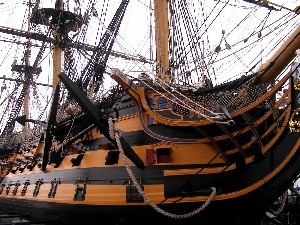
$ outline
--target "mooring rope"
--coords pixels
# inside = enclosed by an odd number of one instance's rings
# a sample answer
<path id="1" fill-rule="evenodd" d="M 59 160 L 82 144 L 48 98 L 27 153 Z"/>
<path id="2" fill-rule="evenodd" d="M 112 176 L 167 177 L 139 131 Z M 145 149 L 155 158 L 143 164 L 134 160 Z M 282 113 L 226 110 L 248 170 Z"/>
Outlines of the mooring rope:
<path id="1" fill-rule="evenodd" d="M 288 191 L 286 191 L 282 197 L 282 200 L 280 206 L 276 211 L 271 208 L 268 210 L 272 211 L 270 212 L 277 216 L 282 212 L 286 203 L 286 200 L 288 196 Z"/>
<path id="2" fill-rule="evenodd" d="M 109 124 L 109 133 L 111 138 L 116 140 L 117 146 L 119 150 L 123 160 L 126 169 L 128 173 L 128 174 L 133 182 L 139 193 L 150 206 L 158 212 L 166 216 L 176 219 L 182 219 L 191 217 L 197 214 L 207 207 L 214 197 L 216 193 L 216 188 L 211 186 L 212 192 L 211 194 L 205 203 L 195 210 L 189 213 L 177 215 L 172 213 L 170 213 L 162 209 L 152 202 L 142 189 L 140 185 L 134 175 L 130 167 L 127 162 L 125 154 L 120 141 L 120 138 L 123 132 L 123 130 L 116 128 L 116 127 L 112 118 L 109 118 L 108 122 Z"/>

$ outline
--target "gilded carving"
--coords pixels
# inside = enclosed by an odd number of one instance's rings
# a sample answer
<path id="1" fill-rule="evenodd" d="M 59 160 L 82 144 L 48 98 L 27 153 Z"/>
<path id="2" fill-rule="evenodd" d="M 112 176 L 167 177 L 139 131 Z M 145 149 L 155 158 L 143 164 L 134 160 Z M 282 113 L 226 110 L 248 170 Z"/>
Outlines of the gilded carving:
<path id="1" fill-rule="evenodd" d="M 296 119 L 300 118 L 299 117 L 300 108 L 296 109 L 293 113 L 289 122 L 289 126 L 290 132 L 300 132 L 300 121 Z"/>
<path id="2" fill-rule="evenodd" d="M 298 79 L 294 81 L 294 86 L 295 90 L 300 90 L 300 79 Z"/>

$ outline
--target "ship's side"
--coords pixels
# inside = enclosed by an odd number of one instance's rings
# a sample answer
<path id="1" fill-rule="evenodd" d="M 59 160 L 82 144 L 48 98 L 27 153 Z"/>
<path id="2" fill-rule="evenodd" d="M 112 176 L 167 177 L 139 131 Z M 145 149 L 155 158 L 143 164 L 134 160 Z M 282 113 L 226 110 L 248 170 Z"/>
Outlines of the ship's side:
<path id="1" fill-rule="evenodd" d="M 126 217 L 130 221 L 139 217 L 163 219 L 178 221 L 153 210 L 132 182 L 132 175 L 137 179 L 145 195 L 156 205 L 175 214 L 183 214 L 198 208 L 209 199 L 214 199 L 199 213 L 186 220 L 207 221 L 213 222 L 215 212 L 226 221 L 237 220 L 257 222 L 273 201 L 287 188 L 299 171 L 299 134 L 297 125 L 299 108 L 297 85 L 297 80 L 293 80 L 291 70 L 280 82 L 269 87 L 262 85 L 266 91 L 254 102 L 230 113 L 235 124 L 220 124 L 192 118 L 192 112 L 182 115 L 169 107 L 169 113 L 165 114 L 162 112 L 168 110 L 168 104 L 164 104 L 165 108 L 153 107 L 150 113 L 143 105 L 144 93 L 148 86 L 142 81 L 135 86 L 141 96 L 139 100 L 132 95 L 126 95 L 114 105 L 114 112 L 103 117 L 97 120 L 90 111 L 101 111 L 94 105 L 85 114 L 97 127 L 89 130 L 73 143 L 65 146 L 69 153 L 61 157 L 57 152 L 65 150 L 58 148 L 59 143 L 54 142 L 49 163 L 45 171 L 41 171 L 41 154 L 43 142 L 34 143 L 33 148 L 9 155 L 2 164 L 1 201 L 13 205 L 16 211 L 26 212 L 31 209 L 38 215 L 47 216 L 51 214 L 59 219 L 68 221 L 74 219 L 78 221 L 96 220 L 107 213 L 120 214 L 109 221 L 113 224 Z M 128 173 L 116 142 L 106 135 L 109 129 L 108 117 L 113 117 L 115 127 L 123 130 L 121 141 L 132 174 Z M 277 92 L 285 89 L 284 93 L 280 99 L 276 99 Z M 61 79 L 68 87 L 68 78 L 62 74 Z M 54 131 L 54 136 L 59 136 L 62 129 Z M 152 100 L 155 106 L 155 96 L 148 94 Z M 216 193 L 212 196 L 212 187 L 216 187 Z M 69 211 L 76 212 L 70 218 Z M 166 122 L 158 121 L 162 116 Z M 86 102 L 82 100 L 82 109 Z"/>
<path id="2" fill-rule="evenodd" d="M 61 72 L 60 64 L 55 66 L 55 73 L 60 75 L 53 81 L 54 93 L 48 121 L 40 124 L 40 132 L 14 133 L 1 149 L 1 163 L 0 204 L 5 206 L 5 210 L 21 214 L 30 213 L 33 220 L 57 220 L 61 224 L 88 224 L 96 221 L 109 225 L 115 224 L 158 223 L 186 224 L 190 223 L 213 224 L 259 224 L 264 214 L 275 200 L 288 189 L 290 185 L 300 172 L 300 136 L 299 113 L 300 107 L 299 94 L 300 88 L 299 63 L 290 63 L 295 57 L 294 51 L 300 47 L 299 27 L 269 62 L 252 75 L 245 76 L 229 83 L 209 88 L 190 89 L 185 86 L 175 86 L 170 83 L 170 77 L 164 75 L 169 59 L 162 60 L 158 70 L 158 79 L 151 79 L 144 73 L 134 79 L 117 69 L 112 69 L 111 76 L 118 84 L 118 88 L 112 88 L 109 93 L 101 99 L 91 98 L 86 88 L 94 78 L 99 84 L 109 52 L 118 29 L 128 1 L 122 1 L 122 6 L 110 24 L 109 31 L 103 35 L 102 44 L 109 46 L 107 50 L 94 55 L 80 80 L 70 79 L 71 75 L 66 72 Z M 72 18 L 71 25 L 63 28 L 79 26 L 82 18 L 66 12 L 59 6 L 55 9 L 41 9 L 33 13 L 32 21 L 36 23 L 46 23 L 40 13 L 50 18 L 53 13 L 59 12 Z M 56 58 L 69 47 L 67 38 L 56 32 L 53 50 Z M 64 105 L 59 103 L 62 89 L 67 96 Z M 163 11 L 168 6 L 154 5 Z M 162 22 L 159 27 L 162 31 L 166 25 Z M 58 22 L 59 27 L 64 26 L 65 22 Z M 161 55 L 168 49 L 161 48 Z M 25 120 L 30 122 L 23 117 L 15 121 Z M 90 79 L 91 69 L 94 75 Z"/>

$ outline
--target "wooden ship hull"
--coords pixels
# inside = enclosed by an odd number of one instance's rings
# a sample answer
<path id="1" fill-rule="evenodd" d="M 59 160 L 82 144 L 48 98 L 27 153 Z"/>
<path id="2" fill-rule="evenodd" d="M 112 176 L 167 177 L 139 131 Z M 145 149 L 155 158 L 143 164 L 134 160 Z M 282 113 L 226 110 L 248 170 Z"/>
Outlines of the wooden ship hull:
<path id="1" fill-rule="evenodd" d="M 293 123 L 297 123 L 299 104 L 296 97 L 299 92 L 295 90 L 291 72 L 267 93 L 251 104 L 231 113 L 233 121 L 238 121 L 239 126 L 226 126 L 199 120 L 187 121 L 187 123 L 196 123 L 191 126 L 186 126 L 182 120 L 178 126 L 172 126 L 161 124 L 145 125 L 149 114 L 142 105 L 142 101 L 138 101 L 127 94 L 116 106 L 119 117 L 115 117 L 115 126 L 124 130 L 122 136 L 124 152 L 130 159 L 128 163 L 146 195 L 156 204 L 165 210 L 173 213 L 183 214 L 198 208 L 209 199 L 212 192 L 211 187 L 217 188 L 214 198 L 202 212 L 183 220 L 190 221 L 206 221 L 213 222 L 215 213 L 225 221 L 235 222 L 241 220 L 241 224 L 252 224 L 259 222 L 268 208 L 289 186 L 299 172 L 299 133 Z M 89 130 L 71 146 L 73 153 L 62 158 L 52 156 L 45 172 L 41 171 L 42 166 L 38 157 L 43 142 L 36 143 L 36 147 L 28 152 L 11 155 L 10 162 L 14 159 L 20 163 L 16 166 L 2 166 L 2 175 L 0 203 L 11 205 L 8 209 L 22 213 L 33 212 L 33 216 L 56 219 L 66 223 L 80 223 L 99 220 L 107 215 L 107 224 L 115 224 L 123 219 L 130 221 L 141 218 L 165 220 L 180 223 L 181 220 L 170 218 L 157 212 L 145 201 L 132 182 L 126 170 L 117 147 L 106 135 L 108 128 L 107 118 L 96 119 L 88 110 L 86 116 L 93 118 L 90 125 L 94 124 L 98 127 Z M 287 81 L 289 85 L 283 97 L 271 105 L 275 95 Z M 61 78 L 67 85 L 70 81 L 70 90 L 77 87 L 62 73 Z M 90 111 L 102 113 L 95 105 Z M 85 98 L 81 106 L 88 105 Z M 286 107 L 280 108 L 285 100 Z M 268 101 L 268 106 L 264 105 Z"/>
<path id="2" fill-rule="evenodd" d="M 120 86 L 123 91 L 112 90 L 106 102 L 97 103 L 90 100 L 85 92 L 63 72 L 59 74 L 48 121 L 43 136 L 35 136 L 26 147 L 20 147 L 24 141 L 21 135 L 2 148 L 1 165 L 0 204 L 5 206 L 5 210 L 21 214 L 30 213 L 33 220 L 56 220 L 61 224 L 87 224 L 97 221 L 107 225 L 151 222 L 155 223 L 186 224 L 192 223 L 215 224 L 259 224 L 271 204 L 283 193 L 287 190 L 294 179 L 300 172 L 299 84 L 299 77 L 293 75 L 297 72 L 294 67 L 278 80 L 274 80 L 289 64 L 295 56 L 294 52 L 300 46 L 299 27 L 285 44 L 257 73 L 226 84 L 226 92 L 222 86 L 207 89 L 187 90 L 156 86 L 145 76 L 133 80 L 119 70 L 112 70 L 111 76 Z M 59 89 L 62 85 L 68 90 L 70 98 L 81 108 L 75 112 L 71 107 L 67 109 L 69 116 L 57 122 Z M 64 46 L 57 45 L 58 51 Z"/>

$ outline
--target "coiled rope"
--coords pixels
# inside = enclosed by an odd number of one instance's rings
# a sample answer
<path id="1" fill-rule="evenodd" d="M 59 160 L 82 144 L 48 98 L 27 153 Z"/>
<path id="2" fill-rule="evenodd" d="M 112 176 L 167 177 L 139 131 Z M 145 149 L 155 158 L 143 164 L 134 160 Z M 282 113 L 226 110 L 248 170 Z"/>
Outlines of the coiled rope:
<path id="1" fill-rule="evenodd" d="M 116 140 L 117 146 L 119 150 L 128 174 L 133 182 L 139 193 L 150 206 L 158 212 L 166 216 L 176 219 L 182 219 L 191 217 L 197 214 L 207 207 L 214 197 L 216 193 L 216 188 L 211 186 L 212 192 L 211 194 L 205 203 L 195 210 L 189 213 L 177 215 L 172 213 L 170 213 L 162 209 L 152 202 L 142 189 L 140 185 L 134 175 L 130 167 L 127 162 L 125 154 L 120 141 L 120 138 L 123 132 L 123 130 L 116 128 L 116 127 L 112 118 L 109 118 L 108 122 L 109 124 L 109 133 L 111 138 Z"/>

